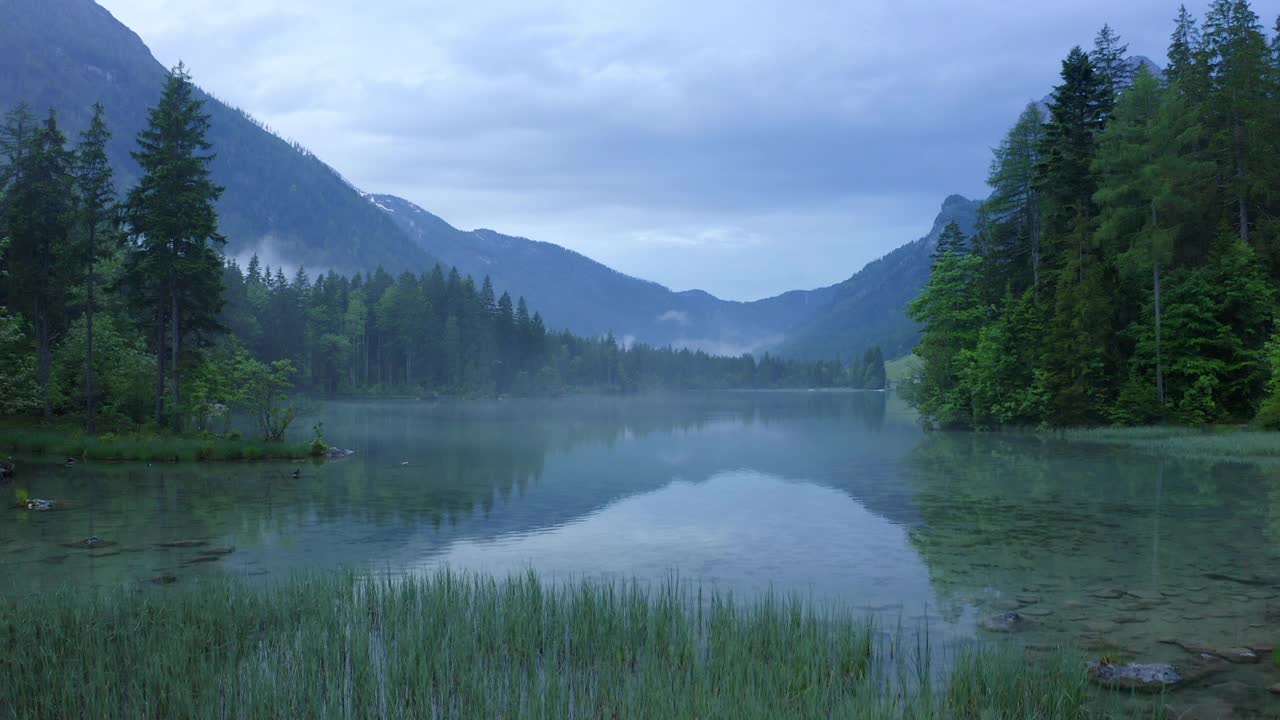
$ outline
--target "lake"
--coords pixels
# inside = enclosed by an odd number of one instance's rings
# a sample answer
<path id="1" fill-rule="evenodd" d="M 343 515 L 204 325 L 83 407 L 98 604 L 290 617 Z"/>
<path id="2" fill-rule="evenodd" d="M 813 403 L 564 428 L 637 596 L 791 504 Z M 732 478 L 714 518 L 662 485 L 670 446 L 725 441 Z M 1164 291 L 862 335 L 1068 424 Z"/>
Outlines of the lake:
<path id="1" fill-rule="evenodd" d="M 1122 448 L 1025 435 L 922 433 L 909 409 L 892 394 L 865 392 L 741 392 L 662 397 L 454 402 L 328 402 L 321 410 L 326 438 L 357 455 L 324 464 L 255 463 L 170 465 L 20 462 L 18 483 L 1 491 L 58 499 L 67 509 L 42 514 L 14 510 L 0 527 L 0 592 L 46 592 L 60 588 L 137 583 L 164 593 L 147 580 L 170 574 L 182 585 L 227 574 L 257 581 L 340 567 L 368 573 L 418 573 L 444 567 L 503 575 L 533 570 L 551 579 L 601 578 L 686 581 L 748 597 L 770 590 L 856 606 L 890 627 L 925 629 L 940 648 L 975 638 L 1004 638 L 981 628 L 982 619 L 1014 609 L 1036 624 L 1015 637 L 1033 647 L 1063 644 L 1145 660 L 1185 660 L 1188 652 L 1158 640 L 1177 639 L 1222 648 L 1280 641 L 1280 466 L 1165 458 Z M 1280 678 L 1269 663 L 1237 667 L 1214 682 L 1213 701 L 1256 708 L 1280 706 L 1263 689 Z M 210 546 L 235 547 L 228 555 L 199 555 Z M 77 544 L 91 535 L 105 542 L 93 550 Z M 297 431 L 309 438 L 312 419 Z"/>

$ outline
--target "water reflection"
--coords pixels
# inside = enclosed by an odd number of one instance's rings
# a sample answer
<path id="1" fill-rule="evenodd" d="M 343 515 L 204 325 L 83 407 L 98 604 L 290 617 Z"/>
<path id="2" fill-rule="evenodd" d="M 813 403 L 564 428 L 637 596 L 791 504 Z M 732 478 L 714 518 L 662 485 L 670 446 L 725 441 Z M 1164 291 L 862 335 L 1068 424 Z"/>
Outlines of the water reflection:
<path id="1" fill-rule="evenodd" d="M 219 574 L 282 576 L 300 570 L 346 566 L 386 573 L 445 565 L 503 573 L 530 567 L 559 576 L 665 577 L 671 571 L 734 591 L 794 591 L 910 617 L 934 614 L 947 632 L 970 633 L 975 615 L 1018 607 L 1020 594 L 1040 597 L 1027 612 L 1040 619 L 1036 637 L 1049 641 L 1119 642 L 1143 654 L 1159 652 L 1153 639 L 1193 624 L 1197 631 L 1242 643 L 1280 617 L 1271 576 L 1280 573 L 1280 475 L 1263 466 L 1153 458 L 1125 450 L 1004 435 L 921 434 L 899 401 L 880 393 L 722 393 L 679 397 L 464 403 L 368 402 L 328 404 L 324 419 L 327 436 L 359 454 L 345 461 L 305 467 L 298 480 L 281 464 L 166 466 L 23 463 L 20 488 L 67 503 L 68 510 L 41 514 L 12 511 L 0 528 L 0 571 L 10 591 L 44 590 L 66 584 L 120 584 L 170 573 L 184 582 Z M 237 547 L 228 557 L 199 563 L 198 548 L 161 546 L 175 541 Z M 92 534 L 119 544 L 94 550 L 64 546 Z M 1096 596 L 1110 589 L 1126 593 L 1118 604 Z"/>

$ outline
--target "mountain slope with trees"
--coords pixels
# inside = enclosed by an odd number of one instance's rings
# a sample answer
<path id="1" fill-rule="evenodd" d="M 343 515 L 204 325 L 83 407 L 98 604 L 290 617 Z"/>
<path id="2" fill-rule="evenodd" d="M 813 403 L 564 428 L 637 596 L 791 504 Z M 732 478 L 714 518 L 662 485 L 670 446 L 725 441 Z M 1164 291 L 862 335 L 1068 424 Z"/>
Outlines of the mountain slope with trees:
<path id="1" fill-rule="evenodd" d="M 954 195 L 947 198 L 928 235 L 895 250 L 868 265 L 846 281 L 826 289 L 814 303 L 820 307 L 810 318 L 793 329 L 777 351 L 783 355 L 809 358 L 854 357 L 873 345 L 881 347 L 888 357 L 897 358 L 909 353 L 919 337 L 919 326 L 905 314 L 907 305 L 919 292 L 929 277 L 931 257 L 944 228 L 954 222 L 970 233 L 976 226 L 980 202 Z"/>
<path id="2" fill-rule="evenodd" d="M 216 205 L 229 254 L 246 256 L 256 250 L 311 268 L 374 269 L 380 265 L 391 271 L 427 269 L 434 261 L 387 217 L 372 206 L 334 170 L 301 147 L 281 139 L 247 115 L 197 90 L 210 117 L 209 140 L 218 150 L 210 166 L 215 181 L 227 189 Z M 133 138 L 147 123 L 147 109 L 156 103 L 167 72 L 136 34 L 91 0 L 0 0 L 0 109 L 9 109 L 25 101 L 38 114 L 56 108 L 61 124 L 72 136 L 89 127 L 95 102 L 103 104 L 105 123 L 114 130 L 106 149 L 115 172 L 117 189 L 129 188 L 142 174 L 131 154 Z"/>

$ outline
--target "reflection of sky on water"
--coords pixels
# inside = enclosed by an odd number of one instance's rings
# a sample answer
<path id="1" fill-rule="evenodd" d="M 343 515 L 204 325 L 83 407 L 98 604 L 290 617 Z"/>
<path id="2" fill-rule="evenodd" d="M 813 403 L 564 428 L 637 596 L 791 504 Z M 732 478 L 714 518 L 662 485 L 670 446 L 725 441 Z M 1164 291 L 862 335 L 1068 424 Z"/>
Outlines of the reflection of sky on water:
<path id="1" fill-rule="evenodd" d="M 393 562 L 428 572 L 441 567 L 503 575 L 534 570 L 545 577 L 665 580 L 673 574 L 700 587 L 747 596 L 767 591 L 811 597 L 822 603 L 839 602 L 872 612 L 889 624 L 923 618 L 939 620 L 926 566 L 909 544 L 905 529 L 870 511 L 843 492 L 805 482 L 792 482 L 747 470 L 720 473 L 701 483 L 679 479 L 657 490 L 621 499 L 588 515 L 555 527 L 490 537 L 456 539 L 441 551 L 429 540 L 405 543 L 403 560 Z"/>

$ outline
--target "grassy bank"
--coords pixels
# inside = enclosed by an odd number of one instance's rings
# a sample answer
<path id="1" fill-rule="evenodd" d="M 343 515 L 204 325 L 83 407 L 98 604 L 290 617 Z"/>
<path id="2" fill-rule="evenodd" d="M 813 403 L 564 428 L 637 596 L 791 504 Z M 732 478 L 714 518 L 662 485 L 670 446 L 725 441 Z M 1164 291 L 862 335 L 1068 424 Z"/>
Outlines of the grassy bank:
<path id="1" fill-rule="evenodd" d="M 190 587 L 145 587 L 112 591 L 84 591 L 1 599 L 0 715 L 12 717 L 143 717 L 792 718 L 1073 718 L 1085 716 L 1089 696 L 1082 664 L 1065 656 L 1032 664 L 1015 654 L 961 653 L 944 687 L 930 687 L 928 662 L 901 648 L 885 648 L 869 624 L 845 611 L 827 610 L 799 601 L 764 600 L 746 607 L 669 584 L 654 591 L 632 584 L 544 585 L 531 576 L 502 581 L 444 573 L 423 579 L 380 581 L 335 575 L 295 580 L 261 590 L 218 579 Z"/>
<path id="2" fill-rule="evenodd" d="M 1116 427 L 1060 430 L 1045 434 L 1069 440 L 1122 446 L 1167 456 L 1194 457 L 1241 461 L 1280 460 L 1280 432 L 1225 426 L 1216 426 L 1205 428 L 1190 428 L 1167 426 L 1146 427 Z"/>
<path id="3" fill-rule="evenodd" d="M 218 461 L 284 459 L 300 459 L 324 455 L 327 448 L 309 443 L 267 442 L 256 439 L 148 432 L 90 435 L 77 427 L 0 425 L 0 452 L 39 455 L 86 460 L 165 462 L 186 461 Z"/>

